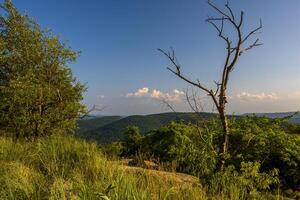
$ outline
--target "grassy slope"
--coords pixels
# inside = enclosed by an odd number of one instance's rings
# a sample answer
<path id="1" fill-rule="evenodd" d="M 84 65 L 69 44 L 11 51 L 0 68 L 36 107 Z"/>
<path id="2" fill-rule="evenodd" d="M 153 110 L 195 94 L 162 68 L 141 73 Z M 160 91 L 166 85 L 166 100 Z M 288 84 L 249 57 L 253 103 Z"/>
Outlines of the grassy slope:
<path id="1" fill-rule="evenodd" d="M 165 180 L 159 175 L 148 175 L 142 170 L 130 172 L 121 166 L 115 165 L 107 161 L 95 144 L 89 144 L 77 138 L 56 136 L 32 142 L 14 142 L 10 139 L 0 137 L 0 199 L 104 199 L 104 195 L 112 199 L 120 200 L 135 199 L 206 199 L 205 193 L 199 186 L 188 183 L 182 183 L 169 176 Z"/>
<path id="2" fill-rule="evenodd" d="M 100 151 L 97 145 L 93 143 L 88 143 L 80 139 L 69 136 L 52 136 L 52 137 L 40 139 L 34 142 L 24 141 L 13 141 L 9 138 L 0 137 L 0 199 L 10 200 L 19 199 L 37 200 L 40 199 L 77 199 L 94 200 L 98 199 L 121 200 L 208 200 L 246 199 L 239 194 L 246 189 L 237 187 L 226 189 L 232 192 L 226 195 L 222 193 L 211 196 L 206 193 L 207 189 L 201 186 L 195 177 L 183 174 L 157 171 L 119 165 L 106 159 Z M 258 197 L 258 200 L 271 198 Z M 276 199 L 282 199 L 277 196 Z"/>

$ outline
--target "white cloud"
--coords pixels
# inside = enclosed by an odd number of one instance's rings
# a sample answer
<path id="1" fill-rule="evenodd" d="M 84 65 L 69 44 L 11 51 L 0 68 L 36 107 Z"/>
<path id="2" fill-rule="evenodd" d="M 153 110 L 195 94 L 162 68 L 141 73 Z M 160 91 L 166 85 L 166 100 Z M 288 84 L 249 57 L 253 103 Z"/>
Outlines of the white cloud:
<path id="1" fill-rule="evenodd" d="M 161 91 L 154 89 L 151 94 L 151 97 L 154 98 L 158 99 L 163 98 L 164 95 Z"/>
<path id="2" fill-rule="evenodd" d="M 125 96 L 130 97 L 140 97 L 147 96 L 149 91 L 149 88 L 145 87 L 143 88 L 141 88 L 136 91 L 137 92 L 131 93 L 129 93 Z"/>
<path id="3" fill-rule="evenodd" d="M 171 94 L 169 93 L 162 93 L 161 91 L 154 89 L 151 94 L 151 97 L 155 99 L 159 99 L 169 101 L 180 101 L 182 97 L 184 94 L 184 92 L 182 91 L 176 90 L 178 89 L 174 89 L 172 93 Z"/>
<path id="4" fill-rule="evenodd" d="M 184 94 L 184 92 L 177 89 L 175 89 L 171 92 L 173 93 L 164 93 L 156 89 L 154 89 L 151 91 L 146 87 L 138 89 L 136 92 L 130 93 L 129 93 L 125 96 L 130 97 L 147 97 L 160 100 L 173 101 L 180 101 L 182 97 Z"/>
<path id="5" fill-rule="evenodd" d="M 236 94 L 237 99 L 244 101 L 274 101 L 279 99 L 279 96 L 275 93 L 269 93 L 269 94 L 262 92 L 264 93 L 258 93 L 256 94 L 254 93 L 243 92 L 241 93 L 237 95 Z"/>
<path id="6" fill-rule="evenodd" d="M 179 95 L 181 95 L 179 96 L 186 94 L 182 91 L 180 91 L 176 89 L 173 90 L 174 94 Z"/>
<path id="7" fill-rule="evenodd" d="M 174 89 L 173 92 L 173 94 L 168 94 L 168 93 L 166 94 L 167 98 L 167 100 L 172 101 L 180 101 L 182 99 L 182 95 L 183 97 L 185 93 L 182 91 L 180 91 L 176 89 Z"/>

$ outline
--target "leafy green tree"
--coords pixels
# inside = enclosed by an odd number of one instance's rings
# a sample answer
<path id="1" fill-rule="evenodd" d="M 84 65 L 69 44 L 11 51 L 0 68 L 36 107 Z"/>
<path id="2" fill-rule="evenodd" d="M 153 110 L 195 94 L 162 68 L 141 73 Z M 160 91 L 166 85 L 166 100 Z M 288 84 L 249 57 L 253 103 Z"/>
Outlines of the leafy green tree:
<path id="1" fill-rule="evenodd" d="M 129 126 L 125 132 L 124 134 L 125 136 L 123 144 L 124 148 L 123 149 L 123 155 L 136 155 L 141 149 L 142 141 L 143 137 L 140 133 L 139 128 L 135 126 Z"/>
<path id="2" fill-rule="evenodd" d="M 232 146 L 231 153 L 231 157 L 228 162 L 237 166 L 239 166 L 241 162 L 246 161 L 257 162 L 261 162 L 261 170 L 265 172 L 274 168 L 278 169 L 283 185 L 295 188 L 300 185 L 300 180 L 299 176 L 300 172 L 300 135 L 294 134 L 293 135 L 294 125 L 290 131 L 284 121 L 279 119 L 274 119 L 254 117 L 246 117 L 232 122 L 232 135 L 231 142 Z"/>
<path id="3" fill-rule="evenodd" d="M 69 63 L 76 60 L 78 53 L 74 51 L 64 43 L 60 42 L 59 38 L 47 30 L 42 30 L 36 22 L 28 16 L 20 14 L 10 0 L 5 0 L 1 7 L 5 13 L 0 16 L 0 99 L 1 103 L 0 108 L 0 123 L 1 129 L 18 137 L 27 137 L 48 135 L 55 132 L 66 131 L 70 130 L 76 127 L 76 120 L 85 109 L 81 102 L 82 98 L 82 94 L 85 89 L 72 75 L 71 70 L 68 66 Z"/>
<path id="4" fill-rule="evenodd" d="M 241 163 L 246 162 L 259 162 L 261 166 L 260 169 L 263 172 L 268 172 L 274 169 L 279 169 L 279 175 L 283 188 L 291 188 L 296 189 L 300 184 L 300 180 L 299 176 L 300 172 L 300 136 L 298 133 L 299 126 L 295 125 L 291 125 L 284 119 L 273 119 L 262 117 L 250 116 L 252 117 L 243 117 L 231 118 L 229 122 L 230 122 L 231 135 L 230 140 L 231 147 L 229 148 L 230 156 L 226 157 L 226 161 L 229 165 L 233 165 L 237 169 L 241 168 Z M 222 139 L 221 126 L 219 123 L 214 125 L 210 122 L 207 127 L 209 128 L 208 132 L 213 133 L 215 146 L 220 146 Z"/>
<path id="5" fill-rule="evenodd" d="M 205 176 L 213 172 L 216 161 L 217 153 L 213 149 L 212 144 L 209 140 L 208 134 L 203 133 L 199 132 L 200 130 L 195 126 L 191 124 L 179 123 L 172 122 L 168 125 L 164 127 L 152 131 L 144 137 L 143 142 L 143 151 L 148 151 L 147 154 L 152 155 L 156 158 L 163 162 L 175 162 L 177 165 L 177 171 L 183 172 L 199 176 Z"/>
<path id="6" fill-rule="evenodd" d="M 261 173 L 269 173 L 275 170 L 278 174 L 283 189 L 291 188 L 295 189 L 299 187 L 300 181 L 299 177 L 300 171 L 300 137 L 296 125 L 290 126 L 287 122 L 282 119 L 273 119 L 258 117 L 239 117 L 230 119 L 231 138 L 230 139 L 231 147 L 229 150 L 230 156 L 226 157 L 226 162 L 237 170 L 237 173 L 243 173 L 239 171 L 245 167 L 242 163 L 259 163 L 259 168 L 257 164 L 247 167 L 256 171 L 258 167 Z M 177 171 L 183 172 L 194 175 L 200 176 L 202 181 L 209 182 L 214 175 L 218 154 L 218 148 L 222 142 L 222 128 L 220 123 L 215 119 L 211 119 L 204 122 L 206 124 L 200 127 L 191 124 L 177 123 L 173 122 L 166 126 L 151 131 L 142 138 L 142 147 L 141 152 L 149 158 L 153 157 L 164 164 L 175 163 Z M 259 183 L 251 182 L 253 186 Z M 224 172 L 219 172 L 220 177 Z M 249 180 L 254 181 L 250 176 Z M 132 142 L 129 144 L 136 144 Z"/>

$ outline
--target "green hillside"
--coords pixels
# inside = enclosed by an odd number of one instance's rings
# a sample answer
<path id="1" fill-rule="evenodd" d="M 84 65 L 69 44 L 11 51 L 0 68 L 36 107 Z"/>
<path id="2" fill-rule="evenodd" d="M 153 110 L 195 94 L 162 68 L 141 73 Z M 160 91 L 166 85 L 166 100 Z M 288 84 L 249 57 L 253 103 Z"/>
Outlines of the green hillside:
<path id="1" fill-rule="evenodd" d="M 79 120 L 78 123 L 79 128 L 76 133 L 80 134 L 81 133 L 88 131 L 90 131 L 96 129 L 113 122 L 118 120 L 122 118 L 121 116 L 99 116 L 101 117 L 96 117 Z"/>
<path id="2" fill-rule="evenodd" d="M 295 112 L 276 112 L 274 113 L 247 113 L 243 115 L 247 116 L 251 116 L 255 115 L 254 116 L 263 117 L 274 118 L 272 119 L 277 118 L 289 118 L 288 121 L 296 124 L 300 124 L 300 114 Z"/>
<path id="3" fill-rule="evenodd" d="M 143 115 L 138 115 L 130 116 L 123 118 L 112 117 L 106 118 L 102 117 L 93 119 L 87 119 L 79 122 L 79 131 L 76 133 L 83 138 L 95 140 L 100 143 L 105 143 L 121 139 L 123 138 L 123 133 L 128 126 L 137 126 L 141 131 L 141 133 L 145 133 L 151 130 L 159 128 L 173 121 L 183 121 L 187 122 L 196 123 L 196 121 L 200 119 L 198 115 L 194 113 L 163 113 L 159 114 Z M 200 113 L 201 117 L 205 118 L 215 115 L 210 113 Z M 92 126 L 89 128 L 85 127 L 88 125 Z M 106 124 L 110 120 L 112 121 Z"/>
<path id="4" fill-rule="evenodd" d="M 141 133 L 145 134 L 151 130 L 159 128 L 166 125 L 172 121 L 183 121 L 192 123 L 196 123 L 199 119 L 203 118 L 207 118 L 216 115 L 212 113 L 200 113 L 200 116 L 194 113 L 183 112 L 183 113 L 173 113 L 165 113 L 146 115 L 135 115 L 126 117 L 116 116 L 104 116 L 87 119 L 82 120 L 78 121 L 79 129 L 76 131 L 76 135 L 86 139 L 94 140 L 100 143 L 110 143 L 108 142 L 119 140 L 123 138 L 123 134 L 128 126 L 136 126 L 140 129 Z M 248 113 L 243 116 L 252 116 L 274 118 L 283 118 L 295 114 L 291 112 L 287 112 L 285 113 Z M 289 119 L 289 121 L 296 124 L 300 124 L 300 115 L 298 114 Z"/>

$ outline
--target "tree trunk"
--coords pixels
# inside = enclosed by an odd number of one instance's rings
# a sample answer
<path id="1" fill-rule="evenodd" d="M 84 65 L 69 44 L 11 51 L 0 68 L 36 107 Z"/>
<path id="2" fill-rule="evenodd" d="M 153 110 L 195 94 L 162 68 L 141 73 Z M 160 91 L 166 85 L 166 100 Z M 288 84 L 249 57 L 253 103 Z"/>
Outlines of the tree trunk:
<path id="1" fill-rule="evenodd" d="M 225 110 L 225 105 L 224 107 L 222 106 L 219 111 L 220 118 L 222 126 L 223 132 L 223 142 L 221 152 L 221 157 L 217 166 L 217 170 L 219 171 L 223 171 L 225 166 L 226 156 L 228 152 L 229 142 L 229 130 L 228 125 L 227 118 Z"/>

